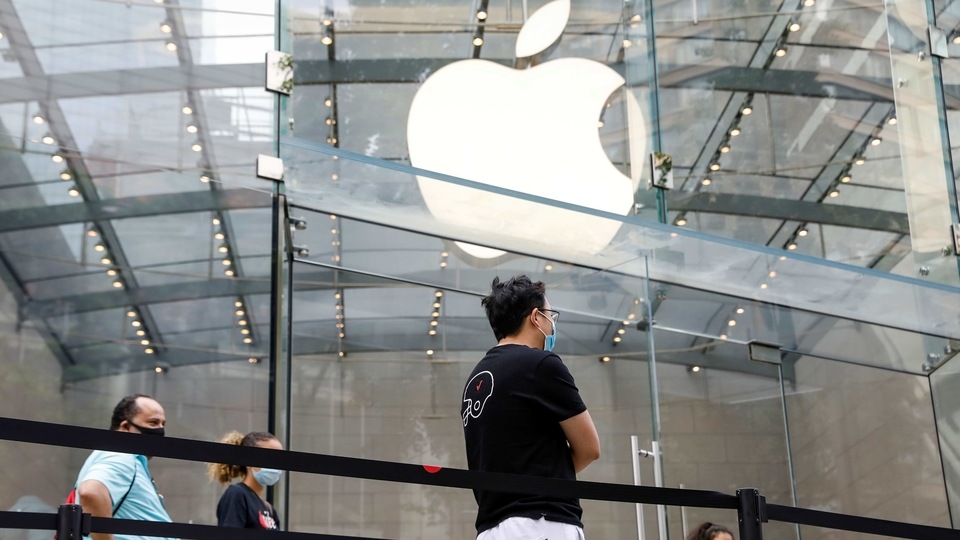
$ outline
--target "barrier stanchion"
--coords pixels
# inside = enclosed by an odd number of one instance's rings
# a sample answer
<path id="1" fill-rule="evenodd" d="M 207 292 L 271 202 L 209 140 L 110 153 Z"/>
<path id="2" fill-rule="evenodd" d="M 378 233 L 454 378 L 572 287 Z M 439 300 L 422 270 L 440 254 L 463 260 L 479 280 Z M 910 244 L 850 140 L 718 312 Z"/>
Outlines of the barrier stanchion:
<path id="1" fill-rule="evenodd" d="M 81 540 L 83 536 L 88 535 L 90 531 L 90 515 L 82 513 L 82 507 L 78 504 L 64 504 L 59 507 L 57 518 L 56 540 Z"/>
<path id="2" fill-rule="evenodd" d="M 759 494 L 758 490 L 754 488 L 743 488 L 737 490 L 736 494 L 738 499 L 738 519 L 740 536 L 741 540 L 763 540 L 762 523 L 766 521 L 765 514 L 765 498 Z"/>

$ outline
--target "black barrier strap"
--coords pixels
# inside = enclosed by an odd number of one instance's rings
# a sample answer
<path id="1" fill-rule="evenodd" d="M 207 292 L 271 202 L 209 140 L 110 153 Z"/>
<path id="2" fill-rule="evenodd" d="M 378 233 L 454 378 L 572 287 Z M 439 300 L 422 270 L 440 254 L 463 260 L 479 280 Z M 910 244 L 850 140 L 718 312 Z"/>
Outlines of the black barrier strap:
<path id="1" fill-rule="evenodd" d="M 281 532 L 263 529 L 248 529 L 203 525 L 157 522 L 97 517 L 91 517 L 84 513 L 84 530 L 89 520 L 90 529 L 82 532 L 90 532 L 207 540 L 339 540 L 383 540 L 364 537 L 354 537 L 313 533 Z M 0 529 L 43 530 L 58 530 L 58 514 L 0 511 Z"/>
<path id="2" fill-rule="evenodd" d="M 56 530 L 58 523 L 58 514 L 11 511 L 0 511 L 0 528 L 11 529 L 38 530 Z"/>
<path id="3" fill-rule="evenodd" d="M 0 417 L 0 439 L 23 442 L 76 448 L 97 449 L 194 461 L 242 464 L 292 471 L 416 484 L 507 492 L 558 495 L 610 501 L 726 509 L 739 509 L 739 498 L 718 492 L 559 480 L 538 477 L 490 473 L 289 451 L 282 451 L 168 437 L 140 437 L 121 432 Z M 770 504 L 766 504 L 766 518 L 770 520 L 917 540 L 960 540 L 960 531 L 956 530 Z M 233 538 L 261 540 L 262 536 L 248 536 L 272 532 L 207 526 L 93 518 L 94 532 L 110 532 L 148 535 L 218 540 Z M 56 515 L 0 511 L 0 528 L 56 530 Z M 303 533 L 282 533 L 305 539 L 346 539 L 351 537 L 326 536 Z M 111 523 L 127 522 L 115 528 Z"/>
<path id="4" fill-rule="evenodd" d="M 335 540 L 381 540 L 372 538 L 296 532 L 281 532 L 264 529 L 250 529 L 204 525 L 142 521 L 125 519 L 93 517 L 91 527 L 93 532 L 142 536 L 194 539 L 199 540 Z"/>
<path id="5" fill-rule="evenodd" d="M 772 520 L 826 528 L 901 538 L 921 540 L 960 540 L 960 530 L 914 524 L 871 518 L 862 517 L 781 505 L 766 504 L 767 518 Z"/>
<path id="6" fill-rule="evenodd" d="M 66 447 L 96 449 L 194 461 L 239 464 L 318 474 L 415 484 L 529 494 L 548 494 L 556 496 L 622 502 L 694 507 L 737 509 L 737 499 L 733 496 L 719 492 L 565 480 L 531 476 L 483 472 L 291 451 L 283 451 L 169 437 L 141 437 L 122 432 L 0 417 L 0 439 Z"/>

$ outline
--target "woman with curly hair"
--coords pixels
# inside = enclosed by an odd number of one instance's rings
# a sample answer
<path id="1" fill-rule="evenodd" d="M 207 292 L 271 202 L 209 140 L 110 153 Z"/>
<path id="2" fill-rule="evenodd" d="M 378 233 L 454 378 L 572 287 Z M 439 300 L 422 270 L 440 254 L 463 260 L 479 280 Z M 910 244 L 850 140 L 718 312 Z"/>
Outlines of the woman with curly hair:
<path id="1" fill-rule="evenodd" d="M 264 498 L 265 488 L 274 485 L 282 475 L 282 471 L 274 469 L 210 463 L 207 468 L 211 479 L 220 483 L 229 485 L 219 501 L 217 509 L 218 526 L 279 530 L 280 525 L 279 517 L 274 509 Z M 283 450 L 282 445 L 273 434 L 262 432 L 252 432 L 245 435 L 237 431 L 226 434 L 219 442 L 223 443 Z M 240 482 L 230 484 L 236 478 L 241 478 Z"/>
<path id="2" fill-rule="evenodd" d="M 704 522 L 695 528 L 686 538 L 686 540 L 734 540 L 733 533 L 727 528 L 721 525 L 709 522 Z"/>

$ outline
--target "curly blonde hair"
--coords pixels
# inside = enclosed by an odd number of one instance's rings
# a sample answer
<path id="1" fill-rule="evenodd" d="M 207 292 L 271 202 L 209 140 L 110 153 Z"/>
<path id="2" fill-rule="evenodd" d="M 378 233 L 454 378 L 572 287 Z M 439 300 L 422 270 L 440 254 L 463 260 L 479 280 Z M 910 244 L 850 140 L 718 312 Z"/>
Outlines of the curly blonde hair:
<path id="1" fill-rule="evenodd" d="M 236 478 L 244 478 L 247 474 L 247 467 L 243 465 L 208 463 L 207 466 L 210 479 L 221 484 L 229 484 Z M 219 442 L 223 444 L 232 444 L 242 446 L 258 446 L 258 443 L 276 439 L 275 435 L 265 432 L 252 432 L 245 435 L 238 431 L 233 431 L 223 436 Z"/>

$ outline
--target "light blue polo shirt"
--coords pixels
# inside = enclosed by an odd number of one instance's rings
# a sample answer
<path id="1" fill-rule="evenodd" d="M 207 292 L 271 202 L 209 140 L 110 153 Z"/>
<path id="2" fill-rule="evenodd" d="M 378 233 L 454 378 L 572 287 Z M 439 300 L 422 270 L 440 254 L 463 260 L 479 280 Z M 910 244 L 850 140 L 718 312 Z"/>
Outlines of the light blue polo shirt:
<path id="1" fill-rule="evenodd" d="M 87 459 L 78 476 L 76 486 L 87 480 L 97 480 L 107 487 L 111 497 L 116 518 L 147 521 L 171 522 L 162 500 L 152 480 L 146 456 L 102 451 L 93 452 Z M 145 540 L 157 538 L 137 536 L 115 535 L 115 540 Z M 121 505 L 117 507 L 124 495 L 127 494 Z"/>

